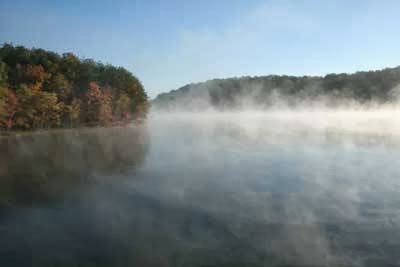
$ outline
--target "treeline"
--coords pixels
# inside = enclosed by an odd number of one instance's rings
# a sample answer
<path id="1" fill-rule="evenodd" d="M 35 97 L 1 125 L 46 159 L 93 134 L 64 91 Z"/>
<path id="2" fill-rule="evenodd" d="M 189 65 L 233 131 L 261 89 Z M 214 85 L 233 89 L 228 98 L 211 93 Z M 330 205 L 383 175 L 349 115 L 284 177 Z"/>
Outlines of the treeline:
<path id="1" fill-rule="evenodd" d="M 220 109 L 244 107 L 249 106 L 267 108 L 283 101 L 288 105 L 304 104 L 304 101 L 324 101 L 328 104 L 334 105 L 343 103 L 349 100 L 360 104 L 377 103 L 387 103 L 399 98 L 400 67 L 375 71 L 358 72 L 353 74 L 329 74 L 323 77 L 313 76 L 305 76 L 301 77 L 269 75 L 270 76 L 217 79 L 201 83 L 187 85 L 168 93 L 159 94 L 152 104 L 155 108 L 174 108 L 195 109 L 209 106 Z"/>
<path id="2" fill-rule="evenodd" d="M 80 59 L 72 53 L 59 54 L 41 49 L 28 49 L 22 46 L 15 46 L 5 43 L 0 49 L 0 129 L 15 130 L 24 130 L 61 127 L 106 126 L 126 124 L 133 120 L 145 118 L 148 107 L 148 98 L 140 81 L 124 68 L 100 63 L 90 59 Z"/>

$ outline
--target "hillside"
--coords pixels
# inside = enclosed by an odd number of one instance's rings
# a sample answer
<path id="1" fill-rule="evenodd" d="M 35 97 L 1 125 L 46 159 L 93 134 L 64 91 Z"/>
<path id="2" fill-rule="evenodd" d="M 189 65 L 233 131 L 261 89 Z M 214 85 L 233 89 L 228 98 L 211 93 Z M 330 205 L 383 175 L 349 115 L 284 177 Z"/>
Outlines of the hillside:
<path id="1" fill-rule="evenodd" d="M 0 130 L 27 130 L 47 128 L 65 128 L 87 126 L 105 126 L 126 124 L 135 119 L 145 117 L 148 105 L 147 96 L 142 85 L 139 80 L 124 68 L 100 63 L 90 59 L 80 59 L 72 53 L 59 54 L 41 49 L 28 49 L 22 46 L 15 46 L 6 43 L 0 49 Z"/>
<path id="2" fill-rule="evenodd" d="M 164 109 L 179 109 L 200 110 L 206 108 L 227 109 L 253 107 L 260 108 L 266 108 L 278 105 L 294 106 L 303 104 L 322 103 L 326 105 L 334 105 L 347 103 L 374 104 L 388 103 L 397 100 L 398 92 L 398 86 L 400 82 L 400 66 L 376 71 L 358 72 L 351 74 L 329 74 L 323 77 L 315 76 L 304 76 L 300 77 L 271 75 L 267 76 L 220 79 L 211 80 L 201 83 L 189 84 L 171 92 L 158 95 L 152 104 L 155 108 Z"/>

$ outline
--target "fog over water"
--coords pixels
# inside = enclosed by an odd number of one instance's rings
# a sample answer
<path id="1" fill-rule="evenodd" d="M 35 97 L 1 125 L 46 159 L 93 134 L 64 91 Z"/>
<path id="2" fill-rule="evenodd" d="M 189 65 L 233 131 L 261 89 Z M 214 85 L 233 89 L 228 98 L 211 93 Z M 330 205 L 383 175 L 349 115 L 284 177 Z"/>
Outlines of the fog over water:
<path id="1" fill-rule="evenodd" d="M 154 175 L 156 183 L 149 186 L 150 192 L 159 186 L 161 191 L 155 194 L 162 195 L 218 213 L 225 213 L 273 222 L 307 223 L 320 222 L 352 222 L 371 221 L 360 210 L 361 202 L 385 202 L 387 197 L 395 195 L 399 188 L 400 183 L 397 178 L 399 158 L 399 123 L 396 112 L 387 110 L 375 111 L 326 111 L 276 112 L 246 112 L 238 113 L 155 115 L 150 119 L 152 145 L 146 162 L 140 172 Z M 276 198 L 285 202 L 281 208 L 271 211 L 271 198 Z M 389 220 L 387 216 L 374 218 L 378 220 Z M 144 180 L 145 185 L 153 180 Z M 375 212 L 384 213 L 380 208 Z"/>
<path id="2" fill-rule="evenodd" d="M 0 214 L 0 229 L 3 237 L 0 241 L 0 266 L 395 266 L 400 263 L 400 167 L 400 109 L 393 106 L 377 108 L 343 108 L 283 109 L 230 112 L 151 112 L 145 126 L 147 137 L 127 146 L 118 146 L 140 151 L 141 155 L 132 168 L 125 168 L 121 171 L 84 173 L 97 182 L 84 182 L 85 186 L 71 189 L 62 199 L 24 203 L 18 202 L 5 205 Z"/>

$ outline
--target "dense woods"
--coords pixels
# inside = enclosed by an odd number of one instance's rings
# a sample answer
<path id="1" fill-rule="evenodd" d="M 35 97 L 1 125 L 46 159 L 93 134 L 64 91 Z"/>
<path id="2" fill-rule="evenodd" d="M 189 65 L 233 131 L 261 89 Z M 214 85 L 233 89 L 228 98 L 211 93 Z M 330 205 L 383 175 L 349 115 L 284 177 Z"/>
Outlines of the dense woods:
<path id="1" fill-rule="evenodd" d="M 102 126 L 123 125 L 133 120 L 140 120 L 145 116 L 148 108 L 147 96 L 140 81 L 124 68 L 100 63 L 90 59 L 80 59 L 72 53 L 65 53 L 61 55 L 41 49 L 28 49 L 24 47 L 5 44 L 0 48 L 0 130 L 27 130 L 60 127 L 64 128 L 86 126 Z"/>
<path id="2" fill-rule="evenodd" d="M 313 76 L 305 76 L 301 77 L 269 75 L 269 76 L 216 79 L 201 83 L 189 84 L 171 92 L 160 94 L 153 102 L 154 106 L 160 108 L 173 108 L 196 109 L 210 105 L 218 109 L 248 107 L 248 106 L 266 108 L 282 102 L 288 105 L 304 104 L 304 101 L 314 101 L 318 103 L 324 102 L 329 105 L 343 104 L 349 101 L 361 104 L 378 103 L 385 103 L 395 101 L 399 95 L 398 85 L 400 84 L 400 67 L 375 71 L 359 72 L 352 74 L 329 74 L 323 77 Z"/>

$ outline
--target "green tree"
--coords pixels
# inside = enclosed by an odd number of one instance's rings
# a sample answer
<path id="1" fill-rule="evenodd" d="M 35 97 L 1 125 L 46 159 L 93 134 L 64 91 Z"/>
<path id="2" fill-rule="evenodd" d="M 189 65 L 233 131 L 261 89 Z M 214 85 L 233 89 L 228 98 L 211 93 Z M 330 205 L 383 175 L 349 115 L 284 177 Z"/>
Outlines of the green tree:
<path id="1" fill-rule="evenodd" d="M 16 91 L 16 95 L 19 103 L 18 108 L 15 115 L 14 123 L 17 128 L 24 129 L 32 129 L 34 125 L 33 122 L 35 116 L 37 112 L 37 103 L 35 103 L 35 92 L 29 87 L 25 84 L 21 84 Z"/>
<path id="2" fill-rule="evenodd" d="M 131 100 L 127 93 L 123 92 L 122 92 L 118 98 L 115 104 L 114 115 L 116 121 L 120 121 L 120 120 L 124 122 L 130 119 L 131 115 Z"/>
<path id="3" fill-rule="evenodd" d="M 67 80 L 63 74 L 59 73 L 58 73 L 54 75 L 53 75 L 46 86 L 47 90 L 45 91 L 48 91 L 56 93 L 60 100 L 62 100 L 66 102 L 68 102 L 70 97 L 71 97 L 72 91 L 72 86 L 71 82 Z"/>
<path id="4" fill-rule="evenodd" d="M 28 49 L 22 46 L 14 46 L 10 44 L 4 44 L 0 49 L 0 117 L 4 126 L 9 117 L 8 112 L 14 96 L 17 101 L 16 110 L 12 117 L 13 129 L 30 129 L 56 127 L 75 127 L 83 123 L 87 125 L 102 125 L 107 126 L 136 117 L 145 112 L 147 105 L 147 96 L 139 80 L 124 68 L 106 65 L 91 59 L 80 59 L 72 53 L 66 53 L 62 55 L 41 49 Z"/>
<path id="5" fill-rule="evenodd" d="M 33 122 L 33 128 L 47 128 L 56 127 L 60 126 L 61 121 L 61 117 L 63 109 L 63 105 L 59 102 L 56 94 L 47 92 L 40 92 L 33 95 L 35 99 L 33 101 L 36 105 L 36 110 Z"/>

